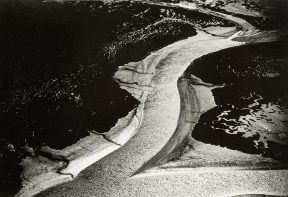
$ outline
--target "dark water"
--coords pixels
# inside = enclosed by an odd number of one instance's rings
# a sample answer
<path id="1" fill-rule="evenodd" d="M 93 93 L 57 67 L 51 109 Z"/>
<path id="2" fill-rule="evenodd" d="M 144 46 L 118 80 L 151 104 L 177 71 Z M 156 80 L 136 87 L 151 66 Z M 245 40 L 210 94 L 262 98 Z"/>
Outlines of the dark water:
<path id="1" fill-rule="evenodd" d="M 22 168 L 18 163 L 27 155 L 24 146 L 33 147 L 37 155 L 37 149 L 43 145 L 48 145 L 53 148 L 61 149 L 76 142 L 81 138 L 88 135 L 90 131 L 105 132 L 115 125 L 118 119 L 124 116 L 139 104 L 128 92 L 119 88 L 118 84 L 112 78 L 118 66 L 131 61 L 139 61 L 152 51 L 165 46 L 173 42 L 196 34 L 194 23 L 200 27 L 211 26 L 232 26 L 232 24 L 226 21 L 195 12 L 138 3 L 123 2 L 106 5 L 100 2 L 87 2 L 43 3 L 37 0 L 18 1 L 14 0 L 2 0 L 0 4 L 0 127 L 0 186 L 1 196 L 9 196 L 16 192 L 21 186 L 20 176 Z"/>
<path id="2" fill-rule="evenodd" d="M 277 43 L 259 44 L 254 45 L 237 47 L 221 51 L 204 57 L 196 61 L 190 68 L 186 74 L 192 73 L 206 82 L 212 83 L 216 85 L 224 85 L 212 91 L 217 106 L 201 115 L 200 121 L 192 132 L 192 136 L 196 139 L 211 144 L 218 145 L 248 153 L 261 155 L 284 161 L 288 161 L 288 67 L 287 54 L 288 44 L 284 42 L 275 42 Z"/>

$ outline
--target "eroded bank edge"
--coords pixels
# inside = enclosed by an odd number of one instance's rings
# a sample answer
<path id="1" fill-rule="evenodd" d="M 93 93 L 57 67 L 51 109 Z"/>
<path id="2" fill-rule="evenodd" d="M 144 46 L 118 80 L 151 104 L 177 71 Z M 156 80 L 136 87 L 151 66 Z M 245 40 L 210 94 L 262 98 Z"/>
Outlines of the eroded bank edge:
<path id="1" fill-rule="evenodd" d="M 137 98 L 140 102 L 137 108 L 129 112 L 127 116 L 118 120 L 117 124 L 106 133 L 102 134 L 91 131 L 90 135 L 84 138 L 80 139 L 77 143 L 60 150 L 53 149 L 47 146 L 42 147 L 39 151 L 39 156 L 29 156 L 24 159 L 21 164 L 23 165 L 23 172 L 21 176 L 23 187 L 16 195 L 18 197 L 23 196 L 33 196 L 48 188 L 73 180 L 80 172 L 92 164 L 116 150 L 125 145 L 128 140 L 135 135 L 136 132 L 141 123 L 142 119 L 145 101 L 148 93 L 144 91 Z M 126 89 L 124 84 L 119 87 Z M 141 89 L 142 88 L 138 88 L 138 94 Z M 117 71 L 114 75 L 117 76 Z"/>

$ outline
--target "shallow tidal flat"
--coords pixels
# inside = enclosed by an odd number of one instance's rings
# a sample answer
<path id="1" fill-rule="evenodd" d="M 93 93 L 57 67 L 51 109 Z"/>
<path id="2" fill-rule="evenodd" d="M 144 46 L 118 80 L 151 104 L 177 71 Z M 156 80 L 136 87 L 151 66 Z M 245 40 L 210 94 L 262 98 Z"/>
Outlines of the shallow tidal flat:
<path id="1" fill-rule="evenodd" d="M 203 86 L 211 90 L 210 98 L 215 104 L 201 115 L 191 134 L 194 139 L 207 144 L 216 145 L 245 153 L 259 155 L 286 163 L 288 159 L 288 86 L 287 42 L 271 42 L 231 48 L 207 55 L 195 60 L 183 75 L 188 79 L 190 87 Z"/>
<path id="2" fill-rule="evenodd" d="M 22 171 L 21 161 L 28 155 L 35 157 L 42 146 L 47 146 L 59 150 L 75 143 L 92 132 L 99 133 L 105 133 L 117 123 L 118 119 L 124 117 L 139 104 L 138 100 L 121 88 L 113 76 L 119 66 L 132 61 L 139 61 L 151 52 L 174 42 L 197 34 L 194 27 L 201 28 L 212 26 L 219 26 L 228 27 L 234 25 L 222 19 L 196 12 L 139 3 L 122 2 L 107 5 L 100 2 L 86 2 L 44 3 L 37 1 L 14 1 L 4 1 L 0 3 L 1 12 L 0 25 L 2 30 L 0 35 L 2 41 L 0 47 L 1 52 L 0 109 L 0 138 L 1 143 L 0 174 L 1 178 L 0 189 L 3 195 L 15 194 L 22 185 L 20 176 Z"/>

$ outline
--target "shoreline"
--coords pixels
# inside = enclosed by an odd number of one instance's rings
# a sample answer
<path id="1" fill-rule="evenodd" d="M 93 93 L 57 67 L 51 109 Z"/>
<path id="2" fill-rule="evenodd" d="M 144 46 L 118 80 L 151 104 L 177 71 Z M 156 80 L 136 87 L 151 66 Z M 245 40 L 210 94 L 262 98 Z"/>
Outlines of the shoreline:
<path id="1" fill-rule="evenodd" d="M 124 146 L 112 152 L 101 160 L 85 170 L 72 182 L 64 184 L 64 188 L 60 186 L 47 190 L 42 193 L 45 196 L 54 196 L 61 195 L 58 190 L 65 192 L 65 185 L 74 185 L 72 189 L 67 192 L 76 196 L 84 192 L 90 188 L 96 189 L 100 196 L 115 196 L 123 194 L 129 197 L 132 193 L 142 195 L 152 194 L 155 195 L 164 194 L 158 190 L 156 191 L 145 190 L 161 182 L 170 186 L 174 187 L 175 180 L 171 181 L 164 176 L 159 179 L 146 180 L 141 183 L 141 179 L 137 174 L 141 168 L 149 163 L 154 156 L 170 149 L 171 155 L 175 146 L 179 141 L 175 141 L 175 130 L 180 120 L 179 116 L 180 112 L 180 98 L 179 91 L 177 84 L 178 79 L 193 60 L 204 55 L 226 48 L 234 46 L 238 46 L 245 43 L 233 41 L 231 39 L 217 38 L 202 32 L 198 31 L 196 36 L 191 37 L 184 40 L 178 41 L 150 54 L 146 58 L 139 62 L 128 63 L 126 67 L 134 67 L 136 71 L 140 67 L 142 71 L 152 71 L 153 75 L 148 75 L 147 79 L 138 83 L 141 87 L 146 89 L 147 94 L 138 94 L 139 86 L 124 83 L 134 78 L 135 73 L 132 71 L 124 72 L 125 66 L 121 67 L 116 77 L 120 83 L 121 88 L 128 90 L 132 95 L 137 96 L 145 101 L 145 107 L 142 121 L 138 130 L 134 137 Z M 179 193 L 189 192 L 192 188 L 188 189 L 182 184 L 187 184 L 188 177 L 179 175 L 180 181 L 176 184 L 180 184 L 179 188 L 184 187 Z M 204 49 L 200 47 L 206 43 L 212 46 L 208 49 Z M 102 182 L 109 184 L 106 189 L 101 183 Z M 196 176 L 195 181 L 189 184 L 192 186 L 198 181 Z M 80 187 L 86 179 L 88 179 L 87 184 Z M 238 173 L 239 179 L 241 180 L 244 178 Z M 217 178 L 211 181 L 219 181 Z M 78 186 L 78 190 L 74 188 L 74 186 Z M 97 179 L 97 183 L 92 182 Z M 145 187 L 142 186 L 145 181 Z M 180 141 L 186 139 L 181 138 Z M 128 188 L 130 192 L 127 194 Z M 169 142 L 171 139 L 173 143 Z"/>
<path id="2" fill-rule="evenodd" d="M 153 93 L 149 94 L 145 104 L 144 115 L 142 123 L 136 135 L 124 146 L 83 171 L 74 181 L 66 184 L 78 185 L 80 180 L 88 175 L 95 180 L 99 180 L 92 186 L 97 189 L 97 194 L 104 196 L 125 194 L 125 181 L 118 187 L 118 180 L 123 180 L 127 175 L 131 178 L 131 173 L 135 175 L 140 168 L 163 148 L 172 137 L 176 129 L 178 116 L 180 112 L 180 96 L 178 92 L 177 82 L 179 78 L 194 59 L 201 56 L 220 49 L 243 44 L 241 43 L 221 38 L 217 38 L 199 31 L 197 35 L 184 40 L 179 41 L 161 49 L 153 53 L 138 63 L 142 68 L 145 63 L 151 68 L 156 67 L 155 74 L 152 80 Z M 64 188 L 60 186 L 46 190 L 42 195 L 47 196 L 57 196 L 59 188 Z M 104 189 L 98 181 L 107 183 L 112 186 Z M 204 50 L 202 46 L 206 43 L 210 43 L 211 48 Z M 79 187 L 77 191 L 73 190 L 73 195 L 82 195 Z M 89 185 L 85 185 L 81 190 L 88 190 Z M 133 192 L 138 186 L 132 184 L 134 189 L 130 188 Z M 162 113 L 164 109 L 166 113 Z M 115 184 L 115 188 L 111 187 Z M 133 148 L 137 146 L 137 149 Z M 128 158 L 134 158 L 131 160 Z"/>
<path id="3" fill-rule="evenodd" d="M 21 196 L 32 193 L 35 194 L 54 185 L 57 185 L 72 180 L 84 169 L 112 152 L 123 146 L 130 138 L 134 136 L 137 131 L 138 126 L 140 125 L 143 114 L 144 103 L 148 94 L 152 89 L 150 83 L 154 74 L 153 71 L 148 77 L 146 81 L 148 85 L 141 86 L 130 83 L 131 79 L 125 80 L 128 71 L 119 67 L 118 71 L 114 74 L 114 79 L 120 84 L 121 88 L 126 90 L 131 93 L 134 97 L 140 101 L 139 107 L 129 112 L 127 116 L 118 120 L 117 124 L 111 129 L 105 133 L 90 132 L 89 135 L 81 139 L 74 144 L 66 147 L 60 150 L 54 149 L 47 146 L 42 147 L 37 153 L 40 155 L 36 157 L 34 152 L 20 163 L 24 168 L 21 177 L 23 186 L 16 196 Z M 132 79 L 136 73 L 132 72 Z M 185 38 L 185 33 L 182 34 Z"/>
<path id="4" fill-rule="evenodd" d="M 18 197 L 33 196 L 51 187 L 71 181 L 76 178 L 79 173 L 86 168 L 111 153 L 125 145 L 129 139 L 133 137 L 142 121 L 144 104 L 142 102 L 137 108 L 129 112 L 127 116 L 118 120 L 117 124 L 107 132 L 99 134 L 92 133 L 84 138 L 80 139 L 77 143 L 60 150 L 53 149 L 47 146 L 41 148 L 39 157 L 26 157 L 21 163 L 24 168 L 21 176 L 23 181 L 22 180 L 23 187 L 19 190 L 15 196 Z M 32 168 L 29 166 L 35 166 Z"/>
<path id="5" fill-rule="evenodd" d="M 199 78 L 191 77 L 193 82 L 191 84 L 190 79 L 184 78 L 185 74 L 183 74 L 178 83 L 179 90 L 181 101 L 181 108 L 182 110 L 179 119 L 177 128 L 173 136 L 161 151 L 148 162 L 143 167 L 135 176 L 144 176 L 153 172 L 167 172 L 180 170 L 189 171 L 203 171 L 207 171 L 214 170 L 218 168 L 229 170 L 283 170 L 288 169 L 288 165 L 284 162 L 277 161 L 271 158 L 267 158 L 263 157 L 258 154 L 251 154 L 211 144 L 206 144 L 200 141 L 194 139 L 191 135 L 193 131 L 193 127 L 197 124 L 201 114 L 216 106 L 211 90 L 216 87 L 203 83 Z M 181 130 L 182 127 L 190 128 L 191 129 Z"/>

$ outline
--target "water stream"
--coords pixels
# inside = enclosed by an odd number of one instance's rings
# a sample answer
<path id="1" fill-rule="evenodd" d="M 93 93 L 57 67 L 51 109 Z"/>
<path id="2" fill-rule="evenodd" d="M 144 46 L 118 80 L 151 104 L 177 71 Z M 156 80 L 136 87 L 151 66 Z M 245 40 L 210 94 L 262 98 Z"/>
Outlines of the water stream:
<path id="1" fill-rule="evenodd" d="M 124 2 L 109 4 L 105 4 L 101 2 L 65 2 L 65 3 L 11 0 L 0 2 L 1 13 L 0 22 L 1 32 L 0 85 L 0 191 L 8 192 L 2 195 L 14 194 L 21 186 L 20 174 L 23 168 L 18 164 L 27 156 L 26 147 L 32 147 L 37 155 L 37 149 L 43 145 L 47 145 L 53 148 L 61 149 L 76 142 L 93 131 L 104 133 L 116 124 L 118 119 L 126 115 L 137 106 L 138 101 L 127 92 L 119 88 L 119 84 L 113 79 L 113 75 L 119 66 L 132 61 L 139 61 L 153 51 L 179 40 L 196 35 L 195 26 L 202 28 L 209 26 L 222 26 L 229 27 L 235 25 L 222 19 L 195 11 L 189 11 L 178 8 L 174 8 L 137 2 Z"/>

